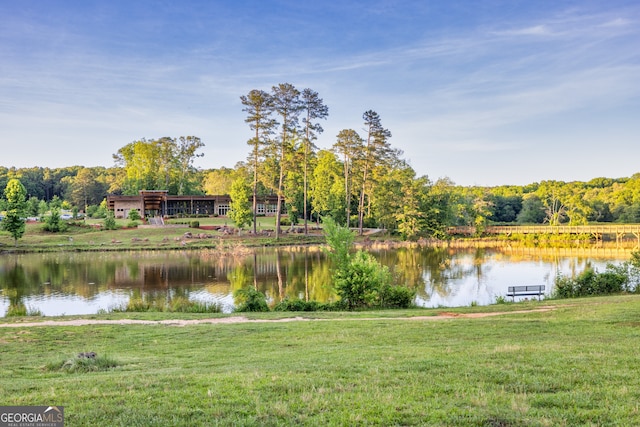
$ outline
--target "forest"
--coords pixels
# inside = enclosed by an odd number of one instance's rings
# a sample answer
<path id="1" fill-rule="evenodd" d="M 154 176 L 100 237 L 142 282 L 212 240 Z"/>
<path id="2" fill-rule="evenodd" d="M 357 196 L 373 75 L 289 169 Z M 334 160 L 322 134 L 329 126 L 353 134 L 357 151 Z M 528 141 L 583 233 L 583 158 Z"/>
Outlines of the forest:
<path id="1" fill-rule="evenodd" d="M 329 110 L 317 93 L 310 89 L 300 91 L 289 83 L 273 86 L 270 92 L 255 89 L 240 97 L 252 137 L 248 140 L 247 159 L 229 167 L 210 169 L 196 169 L 193 164 L 204 144 L 197 136 L 164 137 L 157 139 L 140 139 L 124 145 L 113 155 L 113 167 L 72 166 L 61 168 L 35 167 L 26 168 L 0 167 L 0 189 L 4 189 L 9 179 L 18 178 L 27 191 L 27 216 L 42 217 L 53 207 L 72 210 L 94 217 L 106 216 L 106 194 L 136 195 L 139 190 L 165 190 L 174 195 L 231 195 L 232 202 L 231 218 L 240 228 L 255 224 L 251 200 L 261 195 L 278 195 L 279 212 L 285 212 L 292 224 L 320 221 L 321 217 L 332 217 L 338 223 L 360 228 L 382 228 L 408 239 L 423 237 L 445 237 L 447 227 L 460 225 L 473 226 L 481 234 L 483 227 L 493 224 L 518 224 L 581 225 L 598 222 L 640 223 L 640 174 L 621 178 L 598 177 L 586 182 L 541 181 L 522 186 L 510 185 L 491 187 L 458 186 L 448 178 L 433 180 L 426 176 L 418 176 L 399 151 L 391 145 L 392 133 L 382 125 L 382 119 L 373 109 L 362 113 L 362 123 L 354 123 L 354 127 L 363 130 L 343 129 L 337 134 L 333 146 L 320 149 L 314 143 L 322 130 L 321 121 L 327 119 Z M 0 212 L 4 210 L 5 199 L 0 199 Z"/>

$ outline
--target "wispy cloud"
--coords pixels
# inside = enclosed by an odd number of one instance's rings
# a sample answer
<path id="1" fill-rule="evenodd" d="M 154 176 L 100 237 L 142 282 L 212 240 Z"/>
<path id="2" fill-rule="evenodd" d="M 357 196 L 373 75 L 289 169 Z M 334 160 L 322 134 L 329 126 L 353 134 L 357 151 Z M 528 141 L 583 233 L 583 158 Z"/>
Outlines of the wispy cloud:
<path id="1" fill-rule="evenodd" d="M 88 133 L 99 148 L 112 152 L 134 138 L 191 132 L 208 139 L 206 160 L 210 161 L 224 150 L 228 165 L 245 158 L 245 127 L 238 97 L 255 88 L 267 89 L 284 80 L 320 91 L 332 111 L 319 145 L 330 146 L 341 126 L 359 129 L 362 111 L 372 108 L 378 110 L 394 135 L 394 140 L 411 159 L 433 149 L 461 160 L 476 153 L 509 153 L 527 148 L 540 128 L 553 124 L 572 131 L 582 124 L 571 117 L 589 111 L 590 122 L 597 122 L 600 115 L 635 104 L 640 96 L 640 53 L 640 7 L 626 4 L 597 9 L 532 6 L 536 13 L 504 17 L 498 9 L 476 21 L 440 26 L 437 7 L 416 1 L 413 8 L 402 8 L 394 2 L 376 2 L 364 17 L 360 12 L 362 4 L 330 7 L 331 14 L 315 15 L 305 26 L 290 17 L 311 16 L 315 8 L 292 1 L 278 4 L 298 13 L 268 21 L 271 8 L 261 5 L 265 20 L 258 25 L 230 6 L 211 8 L 177 31 L 172 18 L 183 9 L 172 9 L 171 17 L 140 18 L 139 27 L 110 29 L 111 19 L 124 19 L 122 14 L 98 14 L 94 24 L 110 31 L 101 33 L 77 26 L 67 26 L 16 16 L 0 28 L 0 139 L 75 141 L 76 147 L 84 147 Z M 390 22 L 401 23 L 426 20 L 405 33 L 404 28 L 392 28 Z M 474 12 L 470 9 L 454 16 L 463 20 Z M 440 167 L 445 165 L 417 162 L 416 167 Z M 387 17 L 376 28 L 368 21 Z M 350 19 L 336 23 L 326 19 L 340 19 L 347 13 Z M 402 14 L 420 13 L 420 20 Z M 162 38 L 164 30 L 172 31 L 171 37 Z M 384 37 L 384 31 L 393 31 L 393 37 Z M 211 23 L 219 10 L 222 18 Z M 175 37 L 187 42 L 172 44 Z M 338 35 L 326 33 L 335 30 L 343 31 Z M 361 42 L 375 36 L 376 42 Z"/>
<path id="2" fill-rule="evenodd" d="M 503 30 L 492 33 L 499 36 L 522 36 L 520 35 L 529 36 L 547 36 L 553 34 L 551 30 L 548 26 L 544 25 L 537 25 L 529 27 L 517 29 Z"/>

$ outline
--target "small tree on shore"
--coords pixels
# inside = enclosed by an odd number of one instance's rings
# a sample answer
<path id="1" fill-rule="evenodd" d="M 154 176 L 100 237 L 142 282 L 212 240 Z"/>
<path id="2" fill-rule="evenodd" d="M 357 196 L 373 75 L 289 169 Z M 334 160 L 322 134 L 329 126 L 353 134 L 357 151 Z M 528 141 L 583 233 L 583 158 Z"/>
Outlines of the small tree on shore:
<path id="1" fill-rule="evenodd" d="M 43 225 L 43 230 L 50 232 L 65 232 L 68 228 L 67 224 L 63 222 L 61 218 L 60 211 L 58 208 L 55 207 L 51 209 L 50 214 L 45 217 L 45 221 Z"/>
<path id="2" fill-rule="evenodd" d="M 104 229 L 109 230 L 114 230 L 118 228 L 116 222 L 114 213 L 110 210 L 108 210 L 106 218 L 105 218 L 103 223 Z"/>
<path id="3" fill-rule="evenodd" d="M 251 189 L 244 178 L 237 178 L 232 184 L 230 194 L 231 199 L 229 216 L 236 226 L 241 229 L 245 226 L 251 224 L 253 218 L 253 214 L 249 200 L 251 193 Z"/>
<path id="4" fill-rule="evenodd" d="M 0 223 L 2 230 L 8 231 L 14 239 L 15 244 L 17 247 L 17 240 L 23 236 L 26 229 L 25 219 L 27 208 L 27 191 L 19 179 L 14 178 L 9 180 L 4 190 L 4 194 L 7 201 L 6 206 L 6 216 Z"/>
<path id="5" fill-rule="evenodd" d="M 377 307 L 407 308 L 412 304 L 415 295 L 413 291 L 403 286 L 391 286 L 392 277 L 388 268 L 382 265 L 370 254 L 361 250 L 352 254 L 351 251 L 355 236 L 348 228 L 337 225 L 333 219 L 328 218 L 323 221 L 326 240 L 329 247 L 328 252 L 334 264 L 333 280 L 335 288 L 343 308 L 350 310 Z"/>

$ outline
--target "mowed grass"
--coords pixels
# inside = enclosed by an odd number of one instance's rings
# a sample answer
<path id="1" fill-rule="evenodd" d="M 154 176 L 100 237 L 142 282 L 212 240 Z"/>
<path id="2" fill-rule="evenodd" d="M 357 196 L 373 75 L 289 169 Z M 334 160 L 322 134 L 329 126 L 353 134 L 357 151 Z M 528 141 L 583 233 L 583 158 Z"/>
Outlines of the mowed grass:
<path id="1" fill-rule="evenodd" d="M 640 296 L 626 296 L 522 304 L 523 308 L 555 307 L 552 311 L 506 314 L 493 317 L 413 320 L 390 318 L 390 312 L 370 312 L 353 315 L 323 313 L 322 320 L 177 326 L 155 325 L 48 326 L 0 328 L 0 393 L 2 405 L 64 405 L 67 426 L 209 426 L 344 425 L 539 426 L 640 425 L 640 356 Z M 93 351 L 118 365 L 107 370 L 72 373 L 50 369 L 80 352 Z M 401 316 L 432 316 L 442 310 L 400 311 Z M 261 314 L 261 319 L 278 318 L 279 314 Z M 459 313 L 479 311 L 475 309 L 455 309 Z M 480 311 L 495 311 L 504 306 L 494 306 Z M 506 309 L 518 308 L 519 304 L 504 305 Z M 165 318 L 181 318 L 175 313 Z"/>
<path id="2" fill-rule="evenodd" d="M 315 230 L 309 235 L 285 233 L 276 241 L 274 233 L 252 235 L 246 230 L 239 234 L 228 234 L 206 228 L 227 225 L 233 228 L 233 223 L 227 218 L 196 218 L 202 228 L 189 228 L 188 223 L 195 219 L 168 219 L 167 224 L 177 225 L 180 227 L 148 228 L 126 228 L 130 221 L 120 219 L 116 221 L 120 228 L 116 230 L 102 230 L 93 226 L 102 224 L 103 220 L 70 221 L 68 231 L 56 233 L 44 232 L 42 223 L 27 223 L 25 234 L 16 243 L 8 232 L 0 231 L 0 251 L 7 252 L 93 251 L 157 250 L 194 249 L 213 248 L 217 250 L 233 250 L 239 246 L 267 246 L 278 245 L 315 244 L 324 243 L 324 237 L 319 230 Z M 274 229 L 274 218 L 260 218 L 259 231 Z M 197 236 L 192 238 L 185 237 L 186 232 Z M 197 238 L 198 234 L 206 235 L 206 238 Z M 281 229 L 287 230 L 288 226 Z"/>

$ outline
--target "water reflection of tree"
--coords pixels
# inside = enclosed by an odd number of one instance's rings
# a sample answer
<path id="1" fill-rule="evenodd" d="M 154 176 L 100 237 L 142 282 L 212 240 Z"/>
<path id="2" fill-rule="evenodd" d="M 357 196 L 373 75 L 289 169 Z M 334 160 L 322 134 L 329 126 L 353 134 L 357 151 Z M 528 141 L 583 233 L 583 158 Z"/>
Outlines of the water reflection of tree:
<path id="1" fill-rule="evenodd" d="M 423 252 L 412 248 L 400 248 L 394 253 L 389 253 L 386 258 L 385 262 L 387 262 L 394 276 L 396 283 L 400 284 L 419 291 L 424 289 L 425 282 L 423 268 Z"/>
<path id="2" fill-rule="evenodd" d="M 286 297 L 320 301 L 335 300 L 330 262 L 322 251 L 311 247 L 294 248 L 266 248 L 241 256 L 233 256 L 214 251 L 154 252 L 70 254 L 7 255 L 0 258 L 0 288 L 6 298 L 15 298 L 9 302 L 17 304 L 31 296 L 81 296 L 88 300 L 106 291 L 140 289 L 141 292 L 162 293 L 205 289 L 213 295 L 227 298 L 235 289 L 252 286 L 265 293 L 274 303 Z M 447 299 L 455 292 L 454 284 L 465 278 L 475 277 L 479 284 L 486 281 L 488 270 L 496 256 L 492 250 L 433 248 L 401 248 L 396 250 L 376 251 L 372 253 L 393 271 L 396 282 L 414 288 L 421 299 L 429 299 L 437 294 Z M 562 256 L 556 251 L 553 260 L 558 269 L 576 276 L 591 264 L 591 256 Z M 549 259 L 548 251 L 541 256 L 528 249 L 501 251 L 509 262 Z"/>
<path id="3" fill-rule="evenodd" d="M 470 265 L 464 261 L 463 257 L 457 256 L 455 251 L 444 248 L 427 248 L 424 252 L 424 259 L 425 275 L 427 284 L 425 287 L 425 295 L 428 299 L 435 293 L 442 297 L 447 297 L 452 294 L 452 290 L 451 286 L 452 282 L 467 277 L 472 274 L 476 273 L 477 269 L 475 265 Z"/>
<path id="4" fill-rule="evenodd" d="M 473 267 L 478 288 L 484 283 L 484 278 L 491 268 L 486 261 L 487 254 L 485 248 L 477 248 L 473 255 Z"/>
<path id="5" fill-rule="evenodd" d="M 13 266 L 5 265 L 3 269 L 5 270 L 3 292 L 8 297 L 9 303 L 8 312 L 26 312 L 26 308 L 23 300 L 25 296 L 30 295 L 32 291 L 30 283 L 27 279 L 24 268 L 16 261 L 11 265 Z"/>

